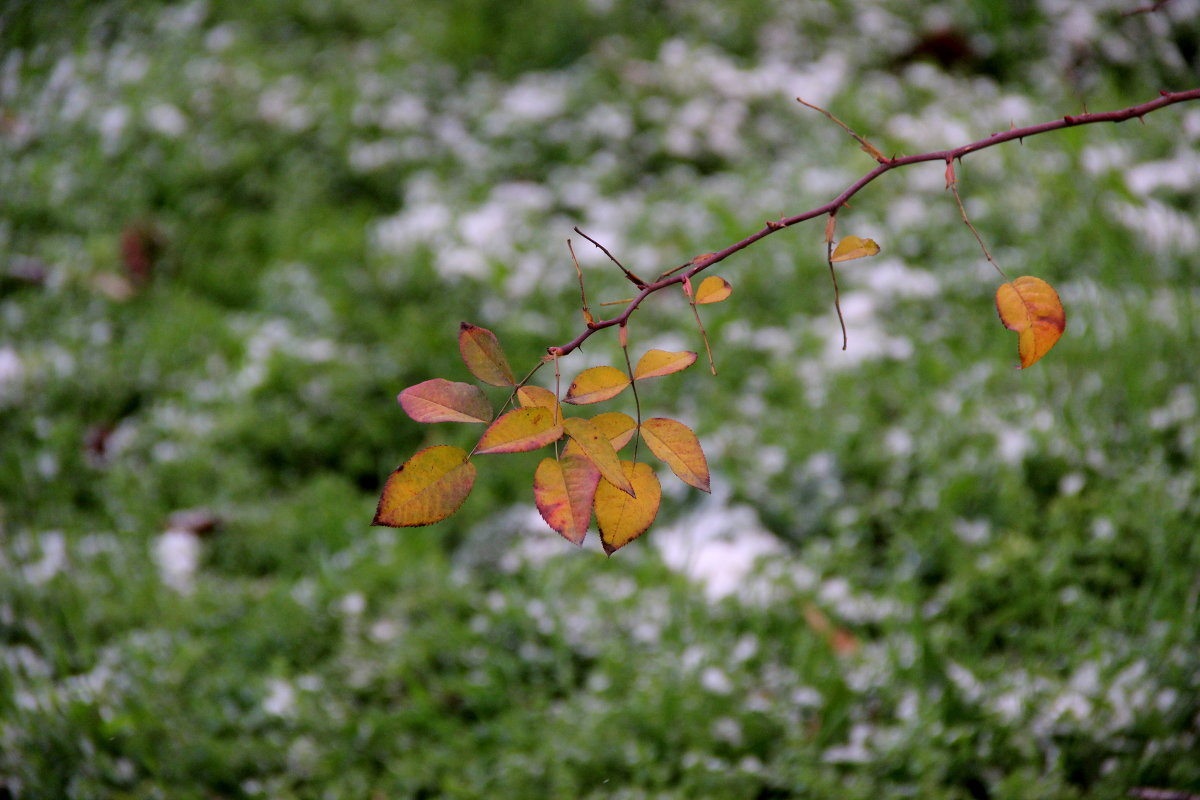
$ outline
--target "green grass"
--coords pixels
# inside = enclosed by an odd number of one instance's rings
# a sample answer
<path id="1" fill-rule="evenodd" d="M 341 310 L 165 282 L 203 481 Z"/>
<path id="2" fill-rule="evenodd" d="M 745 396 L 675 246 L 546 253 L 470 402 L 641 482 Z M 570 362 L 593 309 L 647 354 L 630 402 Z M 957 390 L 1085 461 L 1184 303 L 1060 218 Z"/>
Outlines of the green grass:
<path id="1" fill-rule="evenodd" d="M 1068 311 L 1067 334 L 1041 364 L 1016 371 L 1016 338 L 997 323 L 992 299 L 997 283 L 932 164 L 885 175 L 838 216 L 839 232 L 875 237 L 884 253 L 839 269 L 850 347 L 842 353 L 818 222 L 774 235 L 721 265 L 734 297 L 703 311 L 721 376 L 696 369 L 644 385 L 644 413 L 680 417 L 700 434 L 715 473 L 712 499 L 665 480 L 664 509 L 651 532 L 610 559 L 560 540 L 532 511 L 532 457 L 478 457 L 480 477 L 464 509 L 442 525 L 405 531 L 368 527 L 383 478 L 421 446 L 470 443 L 471 431 L 412 423 L 394 401 L 401 388 L 432 377 L 467 380 L 454 340 L 460 319 L 495 329 L 519 373 L 578 331 L 577 284 L 563 241 L 577 223 L 645 275 L 737 241 L 769 219 L 824 203 L 872 164 L 842 132 L 792 99 L 818 101 L 888 151 L 917 153 L 1088 108 L 1117 108 L 1187 84 L 1195 26 L 1167 7 L 1155 22 L 1102 16 L 1076 50 L 1073 23 L 1028 4 L 975 3 L 923 12 L 896 1 L 821 4 L 713 2 L 168 3 L 125 2 L 9 5 L 0 18 L 0 794 L 18 798 L 721 797 L 1119 798 L 1138 785 L 1200 793 L 1200 608 L 1196 188 L 1169 178 L 1194 166 L 1198 110 L 1182 105 L 1121 126 L 1078 128 L 969 156 L 958 170 L 960 192 L 991 252 L 1010 275 L 1035 274 L 1057 286 Z M 702 348 L 685 304 L 666 296 L 647 303 L 630 325 L 632 350 Z M 963 32 L 971 52 L 945 67 L 907 61 L 921 35 L 945 24 Z M 602 254 L 578 246 L 592 308 L 629 292 Z M 564 379 L 620 353 L 600 335 L 564 364 Z M 220 524 L 199 537 L 172 529 L 185 509 L 203 509 Z M 129 275 L 129 237 L 155 256 L 149 280 Z M 163 565 L 192 552 L 196 568 L 173 574 Z"/>

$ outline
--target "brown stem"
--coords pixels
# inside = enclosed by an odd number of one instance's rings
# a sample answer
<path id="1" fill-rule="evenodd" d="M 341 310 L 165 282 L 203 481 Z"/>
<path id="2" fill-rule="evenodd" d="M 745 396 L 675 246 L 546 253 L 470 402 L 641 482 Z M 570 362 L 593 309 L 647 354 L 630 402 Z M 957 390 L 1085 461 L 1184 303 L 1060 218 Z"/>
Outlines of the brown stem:
<path id="1" fill-rule="evenodd" d="M 1045 123 L 994 133 L 983 139 L 950 149 L 894 158 L 880 164 L 859 178 L 829 202 L 808 211 L 776 221 L 741 240 L 690 264 L 689 268 L 642 286 L 640 291 L 616 317 L 597 321 L 566 344 L 549 350 L 560 356 L 572 352 L 597 331 L 624 323 L 647 297 L 672 285 L 680 283 L 776 231 L 833 212 L 846 205 L 851 198 L 869 184 L 891 170 L 922 162 L 960 160 L 966 155 L 1004 143 L 1075 126 L 1106 122 L 1117 123 L 1135 118 L 1140 119 L 1147 114 L 1177 103 L 1200 100 L 1200 87 L 1180 92 L 1161 91 L 1159 98 L 1120 110 L 1070 115 Z M 604 248 L 589 238 L 597 247 Z"/>

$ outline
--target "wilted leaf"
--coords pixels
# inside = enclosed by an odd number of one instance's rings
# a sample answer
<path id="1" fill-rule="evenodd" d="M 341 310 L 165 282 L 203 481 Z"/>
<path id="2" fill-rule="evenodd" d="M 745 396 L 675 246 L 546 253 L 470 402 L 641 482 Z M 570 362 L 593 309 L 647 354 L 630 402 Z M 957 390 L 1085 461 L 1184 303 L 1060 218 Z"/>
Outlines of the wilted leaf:
<path id="1" fill-rule="evenodd" d="M 484 433 L 475 452 L 479 454 L 524 452 L 537 449 L 557 440 L 562 436 L 563 430 L 561 423 L 556 424 L 553 411 L 543 408 L 523 408 L 510 411 L 499 417 Z"/>
<path id="2" fill-rule="evenodd" d="M 466 366 L 475 377 L 489 385 L 511 387 L 516 383 L 511 369 L 496 336 L 490 330 L 464 322 L 460 324 L 459 344 L 461 356 Z"/>
<path id="3" fill-rule="evenodd" d="M 611 442 L 602 429 L 594 425 L 591 421 L 579 418 L 567 418 L 563 423 L 564 430 L 586 458 L 592 461 L 605 479 L 627 493 L 633 493 L 633 487 L 625 477 L 621 467 L 619 458 Z"/>
<path id="4" fill-rule="evenodd" d="M 877 255 L 881 250 L 875 241 L 868 239 L 863 239 L 856 236 L 846 236 L 841 240 L 833 251 L 830 260 L 834 263 Z"/>
<path id="5" fill-rule="evenodd" d="M 642 421 L 641 429 L 642 438 L 653 453 L 670 467 L 677 477 L 686 483 L 705 492 L 710 492 L 710 477 L 707 462 L 699 441 L 695 434 L 686 426 L 676 420 L 665 418 L 653 418 Z"/>
<path id="6" fill-rule="evenodd" d="M 428 448 L 417 453 L 389 476 L 383 489 L 372 524 L 395 527 L 423 526 L 437 522 L 453 514 L 462 504 L 470 492 L 476 476 L 476 469 L 468 460 L 467 452 L 457 447 L 442 445 Z"/>
<path id="7" fill-rule="evenodd" d="M 612 366 L 599 366 L 584 370 L 576 378 L 568 390 L 564 402 L 580 405 L 601 402 L 620 394 L 630 383 L 629 376 Z"/>
<path id="8" fill-rule="evenodd" d="M 557 414 L 557 420 L 562 421 L 562 411 L 555 394 L 549 390 L 538 386 L 529 385 L 520 387 L 517 391 L 518 401 L 523 408 L 546 408 Z"/>
<path id="9" fill-rule="evenodd" d="M 426 381 L 407 388 L 398 395 L 398 401 L 411 418 L 421 423 L 447 422 L 487 422 L 491 420 L 492 412 L 489 402 L 481 389 L 475 385 L 445 380 L 440 378 Z"/>
<path id="10" fill-rule="evenodd" d="M 582 544 L 591 518 L 595 494 L 602 475 L 592 462 L 569 444 L 564 450 L 561 459 L 547 458 L 542 460 L 535 473 L 534 480 L 535 503 L 541 515 L 548 525 L 565 538 L 578 545 Z"/>
<path id="11" fill-rule="evenodd" d="M 806 603 L 803 608 L 803 614 L 807 623 L 817 633 L 826 638 L 834 652 L 840 655 L 846 655 L 854 653 L 858 648 L 858 641 L 850 631 L 831 622 L 826 614 L 815 605 L 811 603 Z"/>
<path id="12" fill-rule="evenodd" d="M 1005 327 L 1018 333 L 1020 365 L 1024 369 L 1035 363 L 1051 349 L 1065 331 L 1065 311 L 1055 290 L 1043 280 L 1030 276 L 1022 276 L 1009 283 L 1002 284 L 997 291 L 996 304 L 1001 320 Z"/>
<path id="13" fill-rule="evenodd" d="M 655 349 L 651 349 L 644 354 L 639 361 L 634 371 L 635 380 L 661 376 L 680 371 L 687 368 L 697 360 L 697 353 L 690 351 L 672 352 Z"/>
<path id="14" fill-rule="evenodd" d="M 595 498 L 595 513 L 604 549 L 609 555 L 639 536 L 654 522 L 661 500 L 661 488 L 655 472 L 648 464 L 621 461 L 623 471 L 635 490 L 636 496 L 630 496 L 606 480 L 601 480 L 597 488 Z"/>
<path id="15" fill-rule="evenodd" d="M 695 292 L 695 304 L 702 304 L 716 303 L 726 299 L 732 294 L 732 286 L 723 278 L 716 276 L 709 276 L 702 281 Z"/>
<path id="16" fill-rule="evenodd" d="M 591 418 L 592 424 L 604 432 L 612 444 L 614 450 L 619 451 L 631 440 L 635 432 L 637 425 L 634 419 L 628 415 L 621 412 L 606 412 Z"/>

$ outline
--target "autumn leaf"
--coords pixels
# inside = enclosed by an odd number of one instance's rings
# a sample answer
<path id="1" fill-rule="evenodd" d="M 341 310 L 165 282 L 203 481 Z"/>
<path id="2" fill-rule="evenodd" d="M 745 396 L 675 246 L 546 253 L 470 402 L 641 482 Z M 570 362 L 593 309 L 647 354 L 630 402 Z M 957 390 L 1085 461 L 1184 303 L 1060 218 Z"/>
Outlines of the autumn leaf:
<path id="1" fill-rule="evenodd" d="M 601 473 L 603 477 L 623 491 L 632 494 L 634 489 L 625 477 L 621 467 L 619 458 L 610 440 L 601 429 L 587 420 L 579 418 L 567 418 L 563 423 L 564 430 L 585 457 L 589 459 Z"/>
<path id="2" fill-rule="evenodd" d="M 398 401 L 413 420 L 424 423 L 447 422 L 489 422 L 493 416 L 489 402 L 481 389 L 474 385 L 437 378 L 425 381 L 405 389 L 398 395 Z"/>
<path id="3" fill-rule="evenodd" d="M 537 449 L 559 439 L 563 433 L 563 426 L 555 421 L 553 411 L 543 408 L 522 408 L 510 411 L 498 418 L 483 434 L 475 452 L 479 454 L 524 452 Z"/>
<path id="4" fill-rule="evenodd" d="M 467 452 L 457 447 L 442 445 L 428 448 L 417 453 L 389 476 L 383 489 L 372 524 L 395 527 L 407 527 L 428 525 L 449 517 L 461 506 L 470 492 L 476 476 L 476 469 L 468 460 Z"/>
<path id="5" fill-rule="evenodd" d="M 601 402 L 620 394 L 630 383 L 629 376 L 612 366 L 600 366 L 587 369 L 579 374 L 569 388 L 564 402 L 580 405 Z"/>
<path id="6" fill-rule="evenodd" d="M 680 480 L 705 492 L 710 492 L 710 475 L 706 459 L 698 439 L 691 429 L 676 420 L 665 418 L 653 418 L 642 421 L 641 436 L 654 455 L 668 465 Z"/>
<path id="7" fill-rule="evenodd" d="M 622 461 L 621 465 L 626 476 L 634 488 L 637 496 L 630 496 L 606 480 L 601 479 L 595 494 L 595 512 L 603 547 L 606 553 L 611 554 L 639 536 L 653 523 L 661 502 L 661 487 L 654 471 L 648 464 Z"/>
<path id="8" fill-rule="evenodd" d="M 830 260 L 835 263 L 876 255 L 881 251 L 876 242 L 870 239 L 864 239 L 851 235 L 843 238 L 833 251 Z"/>
<path id="9" fill-rule="evenodd" d="M 476 378 L 490 385 L 510 387 L 516 384 L 513 374 L 497 338 L 490 330 L 464 322 L 460 326 L 459 340 L 460 352 L 465 365 Z"/>
<path id="10" fill-rule="evenodd" d="M 591 423 L 604 432 L 612 444 L 614 450 L 619 451 L 632 439 L 638 425 L 633 418 L 621 412 L 606 412 L 591 418 Z"/>
<path id="11" fill-rule="evenodd" d="M 535 503 L 541 516 L 551 528 L 576 545 L 582 545 L 591 518 L 594 499 L 601 475 L 595 465 L 569 442 L 560 459 L 548 458 L 542 460 L 535 473 L 534 480 Z"/>
<path id="12" fill-rule="evenodd" d="M 549 390 L 538 386 L 529 385 L 520 387 L 517 391 L 518 401 L 523 408 L 546 408 L 557 414 L 556 420 L 562 421 L 562 411 L 555 394 Z"/>
<path id="13" fill-rule="evenodd" d="M 639 380 L 666 375 L 686 369 L 697 360 L 697 353 L 690 351 L 672 352 L 655 349 L 649 349 L 640 359 L 634 371 L 635 380 Z"/>
<path id="14" fill-rule="evenodd" d="M 996 305 L 1001 320 L 1005 327 L 1018 333 L 1020 368 L 1026 368 L 1035 363 L 1051 349 L 1061 336 L 1065 328 L 1065 311 L 1055 290 L 1043 280 L 1030 276 L 1023 276 L 1000 286 L 996 294 Z"/>
<path id="15" fill-rule="evenodd" d="M 716 276 L 709 276 L 702 281 L 695 292 L 695 304 L 702 304 L 716 303 L 727 299 L 732 293 L 732 286 L 723 278 Z"/>

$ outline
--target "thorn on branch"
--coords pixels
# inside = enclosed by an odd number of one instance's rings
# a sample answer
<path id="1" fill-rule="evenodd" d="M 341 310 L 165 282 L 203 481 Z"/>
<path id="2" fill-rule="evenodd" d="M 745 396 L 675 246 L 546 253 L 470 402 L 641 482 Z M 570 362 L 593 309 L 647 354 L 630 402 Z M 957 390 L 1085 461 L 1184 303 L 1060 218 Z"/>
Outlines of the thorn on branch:
<path id="1" fill-rule="evenodd" d="M 605 247 L 582 231 L 577 226 L 572 229 L 577 233 L 582 236 L 603 252 L 615 264 L 620 268 L 627 278 L 640 290 L 647 288 L 648 284 L 629 270 Z"/>
<path id="2" fill-rule="evenodd" d="M 786 227 L 782 222 L 769 220 L 765 222 L 767 228 L 773 231 L 779 230 Z"/>

